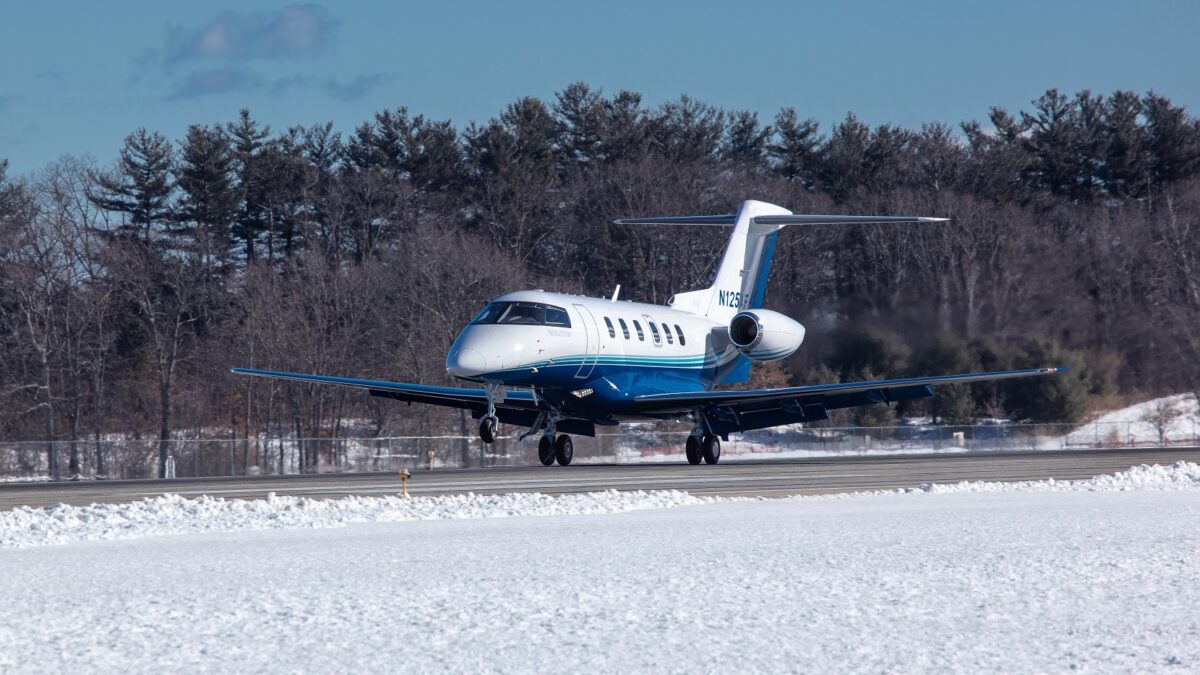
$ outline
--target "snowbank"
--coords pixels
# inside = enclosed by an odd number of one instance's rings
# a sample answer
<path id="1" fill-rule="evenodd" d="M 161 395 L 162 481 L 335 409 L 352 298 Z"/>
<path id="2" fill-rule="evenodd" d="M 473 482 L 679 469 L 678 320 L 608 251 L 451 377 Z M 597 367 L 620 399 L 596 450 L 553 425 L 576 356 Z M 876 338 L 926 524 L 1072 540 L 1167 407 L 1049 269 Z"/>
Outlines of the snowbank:
<path id="1" fill-rule="evenodd" d="M 1143 464 L 1115 474 L 1097 476 L 1088 480 L 1058 481 L 1051 479 L 1040 481 L 1004 482 L 962 482 L 954 484 L 926 484 L 909 492 L 939 493 L 1017 492 L 1022 491 L 1051 492 L 1076 492 L 1154 490 L 1200 490 L 1200 464 L 1182 461 L 1168 466 Z"/>
<path id="2" fill-rule="evenodd" d="M 988 481 L 964 481 L 957 483 L 927 483 L 915 488 L 796 496 L 787 499 L 801 500 L 842 499 L 867 495 L 885 496 L 889 495 L 979 493 L 1050 492 L 1115 492 L 1138 491 L 1200 491 L 1200 463 L 1181 461 L 1168 466 L 1143 464 L 1122 472 L 1100 475 L 1084 480 L 1056 480 L 1052 478 L 1034 481 L 992 482 Z"/>
<path id="3" fill-rule="evenodd" d="M 204 497 L 189 500 L 173 494 L 122 504 L 97 504 L 81 507 L 64 505 L 42 508 L 23 507 L 0 513 L 0 548 L 72 543 L 81 541 L 127 539 L 158 535 L 265 529 L 337 528 L 351 523 L 617 513 L 707 503 L 714 499 L 692 496 L 682 491 L 621 492 L 611 491 L 554 496 L 533 493 L 484 496 L 471 494 L 431 497 L 349 497 L 328 500 L 271 495 L 265 500 L 247 500 Z"/>
<path id="4" fill-rule="evenodd" d="M 554 496 L 532 493 L 483 496 L 471 494 L 433 497 L 349 497 L 328 500 L 270 495 L 265 501 L 203 497 L 191 500 L 171 494 L 124 504 L 97 504 L 81 507 L 65 505 L 43 508 L 23 507 L 0 514 L 0 549 L 101 540 L 129 539 L 149 536 L 223 531 L 324 528 L 338 527 L 353 523 L 615 513 L 710 503 L 729 499 L 693 496 L 681 491 L 646 491 L 626 492 L 610 491 Z M 913 489 L 796 497 L 791 499 L 825 499 L 867 495 L 1002 492 L 1086 492 L 1146 490 L 1200 490 L 1200 463 L 1180 462 L 1169 466 L 1142 465 L 1123 472 L 1076 481 L 968 482 L 953 484 L 927 484 Z"/>

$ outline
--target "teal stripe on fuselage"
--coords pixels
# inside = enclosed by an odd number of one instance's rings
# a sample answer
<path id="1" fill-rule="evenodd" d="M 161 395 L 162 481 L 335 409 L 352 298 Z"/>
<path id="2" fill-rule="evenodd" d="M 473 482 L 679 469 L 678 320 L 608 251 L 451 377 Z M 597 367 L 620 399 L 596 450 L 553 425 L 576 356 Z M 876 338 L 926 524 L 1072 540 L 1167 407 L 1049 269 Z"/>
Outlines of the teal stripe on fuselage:
<path id="1" fill-rule="evenodd" d="M 586 364 L 625 365 L 635 366 L 644 365 L 675 367 L 695 367 L 707 365 L 716 365 L 720 363 L 720 359 L 715 356 L 662 357 L 650 356 L 598 355 L 573 355 L 519 365 L 513 368 L 526 368 Z"/>

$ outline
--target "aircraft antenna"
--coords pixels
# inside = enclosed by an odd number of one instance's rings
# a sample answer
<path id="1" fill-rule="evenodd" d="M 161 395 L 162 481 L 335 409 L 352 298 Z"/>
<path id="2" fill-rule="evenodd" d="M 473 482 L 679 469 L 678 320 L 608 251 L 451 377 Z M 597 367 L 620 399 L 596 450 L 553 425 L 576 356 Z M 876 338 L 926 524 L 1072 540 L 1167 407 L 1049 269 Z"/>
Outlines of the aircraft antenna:
<path id="1" fill-rule="evenodd" d="M 616 285 L 616 286 L 611 298 L 609 302 L 615 302 L 617 301 L 621 286 L 620 284 Z"/>

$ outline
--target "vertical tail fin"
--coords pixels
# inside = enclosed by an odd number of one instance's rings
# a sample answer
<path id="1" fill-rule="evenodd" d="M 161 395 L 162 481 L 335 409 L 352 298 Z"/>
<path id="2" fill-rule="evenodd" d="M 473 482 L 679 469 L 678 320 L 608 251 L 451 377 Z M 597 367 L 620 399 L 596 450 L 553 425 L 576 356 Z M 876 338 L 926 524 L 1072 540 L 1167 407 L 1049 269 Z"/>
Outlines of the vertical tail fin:
<path id="1" fill-rule="evenodd" d="M 783 225 L 765 225 L 755 222 L 755 217 L 771 215 L 791 215 L 791 211 L 778 206 L 758 201 L 749 200 L 742 203 L 737 212 L 734 228 L 718 269 L 711 289 L 712 297 L 706 309 L 706 316 L 717 321 L 726 322 L 743 309 L 761 306 L 766 285 L 776 234 Z"/>
<path id="2" fill-rule="evenodd" d="M 727 322 L 741 310 L 762 306 L 777 231 L 784 225 L 755 223 L 755 218 L 770 215 L 792 215 L 787 209 L 763 202 L 748 200 L 741 204 L 736 214 L 732 216 L 733 230 L 711 286 L 705 289 L 676 294 L 672 302 L 674 308 L 703 315 L 717 322 Z"/>

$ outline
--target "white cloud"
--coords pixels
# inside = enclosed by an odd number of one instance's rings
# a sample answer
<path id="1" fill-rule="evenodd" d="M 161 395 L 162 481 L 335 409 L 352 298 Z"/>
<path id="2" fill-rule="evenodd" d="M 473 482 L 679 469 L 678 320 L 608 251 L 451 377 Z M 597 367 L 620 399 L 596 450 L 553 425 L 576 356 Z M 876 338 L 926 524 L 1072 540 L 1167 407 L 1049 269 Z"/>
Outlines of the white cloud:
<path id="1" fill-rule="evenodd" d="M 168 66 L 193 61 L 214 60 L 239 62 L 257 59 L 284 59 L 309 56 L 319 53 L 330 45 L 341 22 L 333 17 L 324 7 L 315 4 L 287 5 L 277 11 L 240 13 L 228 10 L 220 12 L 205 24 L 197 28 L 174 27 L 169 30 L 163 52 Z"/>

